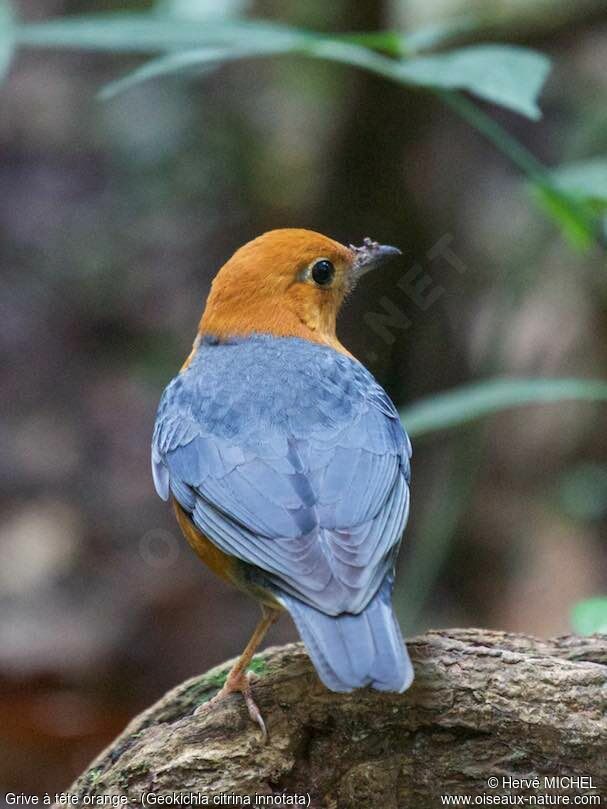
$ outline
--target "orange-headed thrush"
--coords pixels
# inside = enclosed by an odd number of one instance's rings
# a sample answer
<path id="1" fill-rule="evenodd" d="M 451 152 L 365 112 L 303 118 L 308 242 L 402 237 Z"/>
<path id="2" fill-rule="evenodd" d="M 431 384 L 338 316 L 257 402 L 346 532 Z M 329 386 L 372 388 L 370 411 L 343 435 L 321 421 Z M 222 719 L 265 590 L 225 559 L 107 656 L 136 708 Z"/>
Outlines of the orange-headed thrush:
<path id="1" fill-rule="evenodd" d="M 413 680 L 413 670 L 391 604 L 395 559 L 408 514 L 411 446 L 394 405 L 372 375 L 341 344 L 336 335 L 336 316 L 341 303 L 364 273 L 400 251 L 366 239 L 361 247 L 346 247 L 318 233 L 302 229 L 281 229 L 267 233 L 239 248 L 214 279 L 192 351 L 180 373 L 169 383 L 160 401 L 153 438 L 152 461 L 155 486 L 162 499 L 172 498 L 177 519 L 188 542 L 214 572 L 260 601 L 263 616 L 241 658 L 234 665 L 219 696 L 241 690 L 252 718 L 266 731 L 252 696 L 246 669 L 259 642 L 283 608 L 290 612 L 322 683 L 338 693 L 366 686 L 385 691 L 403 692 Z"/>

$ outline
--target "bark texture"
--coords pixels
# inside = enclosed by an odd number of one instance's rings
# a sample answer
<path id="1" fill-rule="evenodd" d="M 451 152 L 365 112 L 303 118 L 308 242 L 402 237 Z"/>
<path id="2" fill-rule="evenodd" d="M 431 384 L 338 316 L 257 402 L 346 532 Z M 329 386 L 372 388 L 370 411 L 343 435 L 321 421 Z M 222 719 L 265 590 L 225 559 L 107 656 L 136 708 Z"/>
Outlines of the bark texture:
<path id="1" fill-rule="evenodd" d="M 523 636 L 469 629 L 430 632 L 408 642 L 417 676 L 413 687 L 404 695 L 387 695 L 365 690 L 349 694 L 332 694 L 321 685 L 300 644 L 268 649 L 253 660 L 258 676 L 253 692 L 269 727 L 270 744 L 262 746 L 258 728 L 249 720 L 241 695 L 234 695 L 209 710 L 202 705 L 219 689 L 229 664 L 184 682 L 131 722 L 124 732 L 73 785 L 70 791 L 89 803 L 94 796 L 126 796 L 129 805 L 139 805 L 143 791 L 170 797 L 183 792 L 206 796 L 211 806 L 214 795 L 308 794 L 310 807 L 401 809 L 441 806 L 440 795 L 510 795 L 508 788 L 488 789 L 488 777 L 540 778 L 556 776 L 591 776 L 596 790 L 513 788 L 511 794 L 600 794 L 607 805 L 607 634 L 585 638 L 569 636 L 546 641 Z"/>

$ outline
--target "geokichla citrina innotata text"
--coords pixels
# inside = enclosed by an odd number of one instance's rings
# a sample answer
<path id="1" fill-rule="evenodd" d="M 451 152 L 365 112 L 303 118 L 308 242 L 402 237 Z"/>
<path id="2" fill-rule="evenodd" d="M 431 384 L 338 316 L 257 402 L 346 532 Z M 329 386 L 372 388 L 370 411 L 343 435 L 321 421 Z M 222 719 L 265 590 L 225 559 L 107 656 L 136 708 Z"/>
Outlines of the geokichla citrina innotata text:
<path id="1" fill-rule="evenodd" d="M 242 691 L 250 714 L 266 734 L 264 722 L 254 702 L 246 670 L 262 637 L 283 608 L 290 612 L 322 683 L 331 690 L 344 692 L 365 686 L 400 693 L 410 686 L 414 674 L 391 604 L 395 559 L 408 514 L 411 446 L 392 402 L 367 369 L 344 348 L 336 336 L 336 316 L 343 300 L 364 273 L 400 251 L 365 239 L 362 247 L 347 247 L 317 233 L 301 228 L 270 231 L 240 248 L 215 277 L 192 350 L 184 366 L 164 391 L 158 410 L 153 439 L 152 462 L 155 485 L 161 498 L 171 498 L 180 527 L 191 546 L 214 572 L 259 600 L 263 616 L 241 657 L 233 667 L 216 700 L 233 691 Z"/>

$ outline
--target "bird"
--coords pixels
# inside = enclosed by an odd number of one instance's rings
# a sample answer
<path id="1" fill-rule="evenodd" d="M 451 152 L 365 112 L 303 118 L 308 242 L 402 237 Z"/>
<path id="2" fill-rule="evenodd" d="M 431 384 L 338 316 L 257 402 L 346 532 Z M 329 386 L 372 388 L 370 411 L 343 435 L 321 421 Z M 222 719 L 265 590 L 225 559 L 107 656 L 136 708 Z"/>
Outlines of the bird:
<path id="1" fill-rule="evenodd" d="M 207 706 L 237 691 L 243 695 L 250 718 L 259 725 L 263 740 L 268 738 L 265 722 L 255 702 L 248 667 L 267 630 L 285 610 L 291 616 L 322 684 L 336 693 L 364 688 L 403 693 L 411 684 L 414 672 L 392 605 L 395 561 L 409 513 L 411 444 L 392 401 L 373 376 L 336 337 L 336 321 L 339 308 L 363 275 L 401 252 L 397 248 L 365 238 L 361 246 L 346 245 L 303 227 L 271 230 L 240 247 L 215 275 L 189 356 L 160 399 L 152 439 L 152 473 L 158 495 L 171 503 L 180 528 L 190 546 L 214 573 L 260 603 L 262 615 L 247 646 L 231 668 L 222 688 Z"/>

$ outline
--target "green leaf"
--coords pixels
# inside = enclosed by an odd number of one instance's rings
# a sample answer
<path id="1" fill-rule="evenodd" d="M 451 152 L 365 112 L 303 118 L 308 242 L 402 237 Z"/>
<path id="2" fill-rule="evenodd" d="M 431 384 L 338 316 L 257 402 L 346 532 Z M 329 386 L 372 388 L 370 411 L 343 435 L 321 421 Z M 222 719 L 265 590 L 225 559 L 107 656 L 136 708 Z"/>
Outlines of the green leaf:
<path id="1" fill-rule="evenodd" d="M 106 96 L 146 79 L 215 62 L 283 53 L 298 52 L 363 68 L 403 84 L 446 89 L 461 89 L 534 118 L 539 117 L 537 97 L 549 68 L 547 57 L 524 48 L 495 45 L 480 45 L 411 60 L 393 60 L 344 39 L 324 37 L 273 23 L 227 19 L 190 20 L 158 15 L 106 14 L 63 18 L 46 22 L 19 26 L 16 34 L 20 44 L 50 47 L 65 47 L 124 52 L 180 52 L 178 57 L 161 59 L 143 67 L 108 90 Z M 374 37 L 374 47 L 389 47 L 392 52 L 399 47 L 393 33 L 380 32 L 363 36 Z M 208 48 L 216 49 L 210 55 Z"/>
<path id="2" fill-rule="evenodd" d="M 432 49 L 464 33 L 474 30 L 478 25 L 478 20 L 472 16 L 465 16 L 445 21 L 425 26 L 412 32 L 388 31 L 358 32 L 350 34 L 338 35 L 336 39 L 386 52 L 396 57 L 415 54 Z"/>
<path id="3" fill-rule="evenodd" d="M 229 61 L 282 54 L 301 54 L 309 57 L 329 60 L 368 70 L 397 81 L 402 81 L 398 75 L 398 62 L 367 49 L 344 41 L 297 34 L 290 37 L 281 35 L 279 39 L 269 42 L 262 37 L 255 40 L 247 39 L 246 44 L 233 41 L 230 45 L 223 48 L 202 48 L 173 53 L 161 58 L 152 60 L 124 77 L 108 85 L 102 90 L 101 95 L 105 99 L 148 79 Z"/>
<path id="4" fill-rule="evenodd" d="M 533 118 L 539 117 L 537 98 L 549 69 L 549 61 L 541 54 L 524 48 L 499 45 L 479 45 L 416 59 L 388 58 L 377 49 L 398 57 L 440 44 L 450 37 L 478 24 L 471 16 L 411 33 L 384 31 L 326 36 L 263 20 L 243 20 L 228 16 L 219 17 L 213 4 L 213 15 L 200 17 L 200 7 L 192 1 L 196 14 L 118 13 L 70 16 L 45 22 L 16 25 L 3 53 L 0 27 L 0 68 L 8 63 L 14 42 L 25 46 L 89 49 L 130 53 L 159 53 L 163 55 L 104 88 L 102 97 L 109 98 L 141 81 L 180 71 L 206 70 L 225 61 L 289 53 L 297 53 L 359 67 L 403 85 L 429 88 L 511 158 L 540 189 L 536 200 L 550 216 L 557 221 L 574 244 L 586 248 L 598 234 L 596 218 L 576 206 L 572 195 L 554 188 L 543 166 L 497 123 L 457 90 L 465 91 Z M 0 0 L 0 10 L 7 9 L 6 0 Z M 165 0 L 165 8 L 172 8 L 171 0 Z M 175 8 L 190 8 L 181 5 L 179 0 Z"/>
<path id="5" fill-rule="evenodd" d="M 519 142 L 494 120 L 467 98 L 456 92 L 450 91 L 436 90 L 437 95 L 470 125 L 480 132 L 525 173 L 529 181 L 529 190 L 538 207 L 561 228 L 564 235 L 573 246 L 582 250 L 588 249 L 590 245 L 599 239 L 599 222 L 589 204 L 557 188 L 548 170 Z"/>
<path id="6" fill-rule="evenodd" d="M 11 5 L 8 0 L 0 0 L 0 78 L 4 77 L 8 70 L 11 62 L 15 46 L 15 30 L 14 17 Z"/>
<path id="7" fill-rule="evenodd" d="M 418 85 L 453 90 L 465 90 L 489 102 L 503 106 L 535 120 L 541 117 L 537 99 L 550 69 L 550 62 L 545 55 L 525 48 L 501 45 L 477 45 L 443 53 L 402 62 L 399 73 L 402 79 Z"/>
<path id="8" fill-rule="evenodd" d="M 410 435 L 415 437 L 461 425 L 510 408 L 526 405 L 553 403 L 568 400 L 607 401 L 607 382 L 599 380 L 569 379 L 497 379 L 468 386 L 430 397 L 402 410 L 400 414 L 402 422 Z"/>
<path id="9" fill-rule="evenodd" d="M 575 632 L 584 635 L 588 635 L 596 633 L 607 633 L 607 597 L 596 597 L 577 603 L 572 610 L 571 621 Z"/>
<path id="10" fill-rule="evenodd" d="M 162 76 L 179 73 L 192 69 L 198 70 L 212 67 L 222 63 L 248 58 L 256 58 L 275 55 L 292 51 L 292 46 L 288 44 L 283 46 L 273 45 L 250 47 L 210 48 L 171 53 L 163 57 L 149 61 L 123 77 L 105 85 L 99 93 L 99 97 L 104 100 L 108 100 L 142 82 Z"/>
<path id="11" fill-rule="evenodd" d="M 115 52 L 180 52 L 180 59 L 169 59 L 144 67 L 109 91 L 113 94 L 139 81 L 203 64 L 279 53 L 298 52 L 312 57 L 329 59 L 369 70 L 403 84 L 441 89 L 462 89 L 533 118 L 539 117 L 537 97 L 550 67 L 546 56 L 525 48 L 497 45 L 479 45 L 411 60 L 394 60 L 347 40 L 366 41 L 374 47 L 387 49 L 393 53 L 412 47 L 429 46 L 447 35 L 451 28 L 409 36 L 385 32 L 330 38 L 275 23 L 253 20 L 236 20 L 232 18 L 186 19 L 171 15 L 116 13 L 67 17 L 42 23 L 21 25 L 15 31 L 20 45 L 93 49 Z M 206 48 L 224 49 L 222 53 L 206 54 Z"/>
<path id="12" fill-rule="evenodd" d="M 110 13 L 93 15 L 71 16 L 39 23 L 22 24 L 17 27 L 16 36 L 19 44 L 40 47 L 84 49 L 126 53 L 148 53 L 192 50 L 208 46 L 228 46 L 236 43 L 261 46 L 302 37 L 302 33 L 283 25 L 267 22 L 216 18 L 200 21 L 150 14 L 137 14 Z"/>
<path id="13" fill-rule="evenodd" d="M 603 157 L 596 158 L 564 165 L 550 172 L 551 177 L 556 187 L 565 192 L 581 199 L 607 204 L 607 158 Z"/>
<path id="14" fill-rule="evenodd" d="M 146 62 L 140 67 L 120 78 L 105 85 L 98 94 L 99 98 L 103 100 L 108 100 L 142 82 L 164 75 L 183 71 L 193 67 L 202 68 L 206 62 L 210 66 L 226 60 L 233 50 L 216 48 L 172 53 L 166 56 Z"/>
<path id="15" fill-rule="evenodd" d="M 162 14 L 192 20 L 206 19 L 220 16 L 224 18 L 230 16 L 234 17 L 245 12 L 249 0 L 157 0 L 154 4 L 154 12 Z"/>
<path id="16" fill-rule="evenodd" d="M 362 46 L 366 49 L 381 51 L 397 57 L 401 57 L 407 53 L 405 41 L 405 37 L 401 32 L 393 30 L 360 32 L 341 34 L 335 34 L 328 38 L 322 38 L 326 41 L 332 41 L 340 43 Z"/>
<path id="17" fill-rule="evenodd" d="M 596 239 L 598 234 L 598 218 L 587 201 L 573 196 L 561 190 L 542 181 L 529 184 L 530 192 L 535 201 L 542 210 L 559 225 L 563 234 L 571 246 L 583 252 L 589 249 Z"/>
<path id="18" fill-rule="evenodd" d="M 394 60 L 366 48 L 345 41 L 323 38 L 303 33 L 290 34 L 282 30 L 270 38 L 263 36 L 227 47 L 222 52 L 203 49 L 190 50 L 155 60 L 111 85 L 102 94 L 106 98 L 147 79 L 209 64 L 254 57 L 293 53 L 299 53 L 310 57 L 330 60 L 365 69 L 402 84 L 416 86 L 429 86 L 437 88 L 458 87 L 535 117 L 534 108 L 535 88 L 539 89 L 539 73 L 544 76 L 549 64 L 542 55 L 524 49 L 496 46 L 479 46 L 421 59 L 409 60 Z M 515 80 L 520 81 L 526 69 L 529 75 L 523 89 L 514 90 Z M 537 68 L 534 75 L 532 65 Z"/>
<path id="19" fill-rule="evenodd" d="M 537 104 L 537 98 L 550 68 L 550 62 L 542 53 L 519 47 L 495 45 L 478 45 L 420 58 L 393 60 L 362 47 L 334 39 L 323 40 L 309 39 L 305 45 L 304 52 L 312 56 L 340 62 L 365 69 L 404 85 L 428 87 L 438 90 L 465 90 L 481 98 L 511 109 L 534 119 L 539 118 L 541 114 Z"/>

